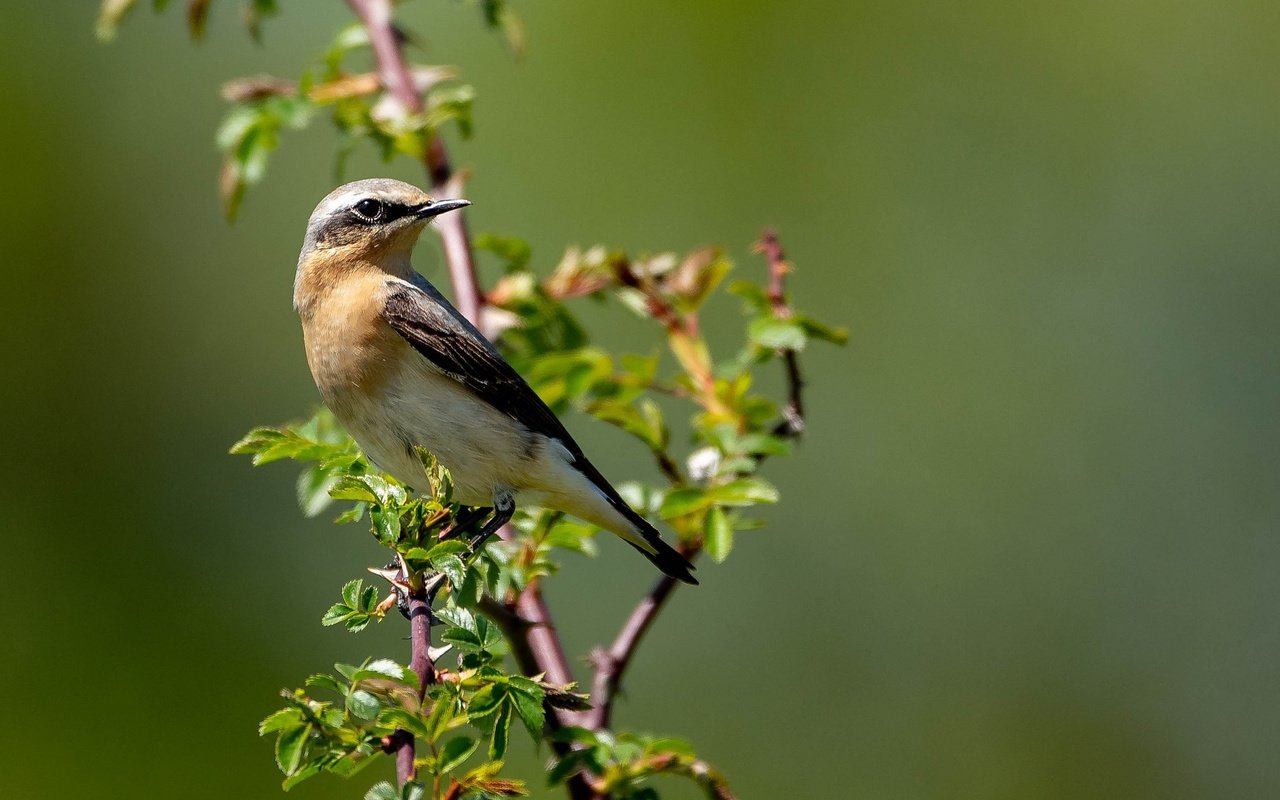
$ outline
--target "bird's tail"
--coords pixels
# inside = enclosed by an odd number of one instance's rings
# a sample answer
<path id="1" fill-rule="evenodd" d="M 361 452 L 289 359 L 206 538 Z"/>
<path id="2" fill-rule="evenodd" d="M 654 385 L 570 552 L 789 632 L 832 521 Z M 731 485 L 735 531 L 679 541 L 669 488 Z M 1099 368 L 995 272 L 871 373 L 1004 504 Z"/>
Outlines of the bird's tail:
<path id="1" fill-rule="evenodd" d="M 688 584 L 696 585 L 700 582 L 691 574 L 695 567 L 678 551 L 665 542 L 655 528 L 631 509 L 627 508 L 630 513 L 623 513 L 634 526 L 636 535 L 634 539 L 629 536 L 621 536 L 625 541 L 641 553 L 665 575 Z"/>
<path id="2" fill-rule="evenodd" d="M 677 551 L 660 538 L 646 542 L 655 548 L 655 552 L 650 552 L 640 545 L 628 540 L 624 540 L 642 554 L 662 572 L 667 576 L 691 585 L 698 585 L 699 581 L 690 572 L 696 568 Z"/>
<path id="3" fill-rule="evenodd" d="M 578 457 L 573 464 L 593 486 L 604 503 L 595 507 L 582 507 L 568 510 L 613 532 L 640 552 L 667 576 L 692 585 L 700 583 L 691 573 L 695 568 L 683 555 L 664 541 L 655 527 L 629 506 L 601 474 L 584 458 Z"/>

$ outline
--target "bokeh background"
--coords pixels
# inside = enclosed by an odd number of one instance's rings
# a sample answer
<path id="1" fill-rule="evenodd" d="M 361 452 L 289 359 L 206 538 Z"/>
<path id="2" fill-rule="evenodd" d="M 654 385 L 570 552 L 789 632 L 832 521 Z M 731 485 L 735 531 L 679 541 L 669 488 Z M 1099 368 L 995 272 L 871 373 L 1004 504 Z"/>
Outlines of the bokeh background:
<path id="1" fill-rule="evenodd" d="M 763 224 L 777 224 L 798 270 L 793 286 L 801 308 L 852 330 L 852 345 L 806 353 L 812 434 L 794 457 L 767 466 L 785 500 L 697 590 L 681 591 L 637 658 L 618 720 L 629 728 L 689 736 L 745 798 L 1264 798 L 1280 792 L 1280 425 L 1280 224 L 1280 9 L 1272 2 L 627 2 L 519 2 L 530 51 L 516 64 L 467 4 L 420 0 L 402 11 L 438 63 L 458 64 L 478 92 L 475 139 L 452 144 L 456 161 L 472 169 L 473 229 L 528 237 L 544 270 L 570 242 L 652 251 L 724 243 L 745 272 L 762 268 L 748 248 Z M 289 464 L 256 470 L 224 451 L 248 427 L 295 418 L 316 403 L 290 302 L 292 271 L 308 212 L 333 183 L 334 136 L 323 124 L 287 138 L 235 227 L 221 221 L 215 193 L 220 82 L 244 74 L 295 75 L 351 17 L 335 2 L 286 2 L 258 48 L 241 33 L 235 3 L 215 2 L 207 42 L 187 43 L 179 10 L 135 13 L 111 47 L 93 40 L 94 3 L 7 3 L 0 13 L 0 247 L 0 407 L 3 411 L 0 797 L 278 797 L 278 774 L 254 724 L 274 707 L 276 691 L 337 660 L 404 652 L 395 622 L 356 638 L 317 623 L 342 583 L 380 555 L 360 530 L 300 518 Z M 651 578 L 646 563 L 606 541 L 598 561 L 573 560 L 547 591 L 573 654 L 608 636 Z M 645 477 L 647 458 L 605 426 L 574 417 L 569 424 L 611 477 Z M 358 798 L 375 776 L 315 780 L 295 790 L 297 798 Z M 421 179 L 407 160 L 385 167 L 366 150 L 347 173 Z M 714 312 L 717 341 L 734 347 L 739 310 L 726 301 Z M 443 277 L 437 244 L 424 240 L 417 263 L 428 276 Z M 643 330 L 600 319 L 616 347 Z"/>

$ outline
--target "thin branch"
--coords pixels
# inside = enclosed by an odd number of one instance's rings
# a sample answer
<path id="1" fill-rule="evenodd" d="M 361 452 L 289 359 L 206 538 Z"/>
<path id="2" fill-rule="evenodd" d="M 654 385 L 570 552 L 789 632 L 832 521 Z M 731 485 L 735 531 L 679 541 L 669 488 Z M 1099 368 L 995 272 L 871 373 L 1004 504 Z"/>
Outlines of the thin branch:
<path id="1" fill-rule="evenodd" d="M 432 616 L 428 592 L 421 588 L 410 590 L 408 598 L 408 610 L 410 626 L 411 650 L 410 667 L 418 678 L 418 698 L 420 702 L 424 699 L 428 685 L 435 682 L 435 669 L 430 656 L 431 638 L 430 630 Z M 413 734 L 402 731 L 397 731 L 403 738 L 396 752 L 396 769 L 398 782 L 402 784 L 414 778 L 415 772 L 414 765 L 415 751 Z"/>
<path id="2" fill-rule="evenodd" d="M 423 98 L 414 87 L 413 79 L 402 49 L 402 41 L 392 22 L 391 0 L 346 0 L 368 32 L 382 86 L 411 114 L 422 114 L 425 109 Z M 473 255 L 465 216 L 455 213 L 440 216 L 433 225 L 440 235 L 454 292 L 454 302 L 459 311 L 476 325 L 481 327 L 483 299 L 476 280 Z M 453 170 L 444 144 L 440 136 L 433 133 L 422 155 L 422 160 L 431 184 L 431 194 L 444 195 L 460 192 L 461 182 Z"/>
<path id="3" fill-rule="evenodd" d="M 611 725 L 611 714 L 613 702 L 623 674 L 626 670 L 641 640 L 650 627 L 678 584 L 675 578 L 663 575 L 653 586 L 627 618 L 611 646 L 606 650 L 598 648 L 591 654 L 595 670 L 590 695 L 594 707 L 589 713 L 585 726 L 594 730 L 608 729 Z M 692 561 L 700 547 L 681 548 L 681 553 Z"/>
<path id="4" fill-rule="evenodd" d="M 586 726 L 598 731 L 611 725 L 612 707 L 624 675 L 640 642 L 678 585 L 674 579 L 665 576 L 658 580 L 632 611 L 607 651 L 598 647 L 593 653 L 594 672 L 590 696 L 594 707 L 589 714 Z M 785 256 L 775 231 L 766 228 L 754 250 L 765 255 L 769 269 L 768 298 L 775 317 L 782 319 L 791 317 L 793 312 L 786 299 L 785 276 L 793 270 Z M 797 438 L 805 429 L 802 392 L 804 385 L 795 350 L 785 349 L 781 353 L 786 372 L 788 400 L 782 412 L 782 418 L 773 428 L 774 435 L 786 438 Z M 702 550 L 701 542 L 681 548 L 682 555 L 692 561 Z"/>
<path id="5" fill-rule="evenodd" d="M 779 319 L 788 319 L 794 314 L 787 301 L 785 291 L 785 276 L 791 272 L 792 268 L 785 255 L 775 229 L 769 228 L 764 230 L 755 247 L 756 252 L 763 253 L 768 261 L 770 276 L 768 296 L 774 316 Z M 788 386 L 788 401 L 782 412 L 783 416 L 773 431 L 776 436 L 795 437 L 803 433 L 805 426 L 802 392 L 804 384 L 795 350 L 789 348 L 781 350 Z"/>

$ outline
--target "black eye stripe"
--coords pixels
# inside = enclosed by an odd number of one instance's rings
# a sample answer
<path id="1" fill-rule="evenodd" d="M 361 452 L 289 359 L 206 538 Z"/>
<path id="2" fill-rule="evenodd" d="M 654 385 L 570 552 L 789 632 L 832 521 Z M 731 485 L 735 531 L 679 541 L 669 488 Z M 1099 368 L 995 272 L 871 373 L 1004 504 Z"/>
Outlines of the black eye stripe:
<path id="1" fill-rule="evenodd" d="M 366 198 L 357 202 L 351 209 L 353 216 L 360 222 L 364 224 L 383 224 L 393 221 L 410 213 L 412 209 L 404 204 L 382 201 L 372 198 Z"/>

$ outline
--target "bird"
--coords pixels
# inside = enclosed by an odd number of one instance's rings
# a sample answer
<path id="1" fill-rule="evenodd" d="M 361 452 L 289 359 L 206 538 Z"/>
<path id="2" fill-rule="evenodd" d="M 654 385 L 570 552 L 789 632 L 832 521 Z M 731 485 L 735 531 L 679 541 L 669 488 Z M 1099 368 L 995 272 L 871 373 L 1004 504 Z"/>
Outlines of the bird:
<path id="1" fill-rule="evenodd" d="M 309 219 L 295 274 L 293 303 L 301 321 L 307 362 L 322 399 L 374 466 L 417 492 L 429 484 L 418 449 L 425 449 L 450 471 L 457 503 L 483 510 L 488 519 L 472 541 L 475 548 L 512 518 L 518 502 L 567 513 L 614 533 L 644 555 L 666 576 L 694 585 L 693 566 L 635 511 L 590 461 L 556 415 L 489 341 L 411 263 L 411 252 L 421 232 L 434 217 L 471 205 L 463 199 L 435 199 L 410 183 L 376 177 L 340 185 L 319 202 Z"/>

